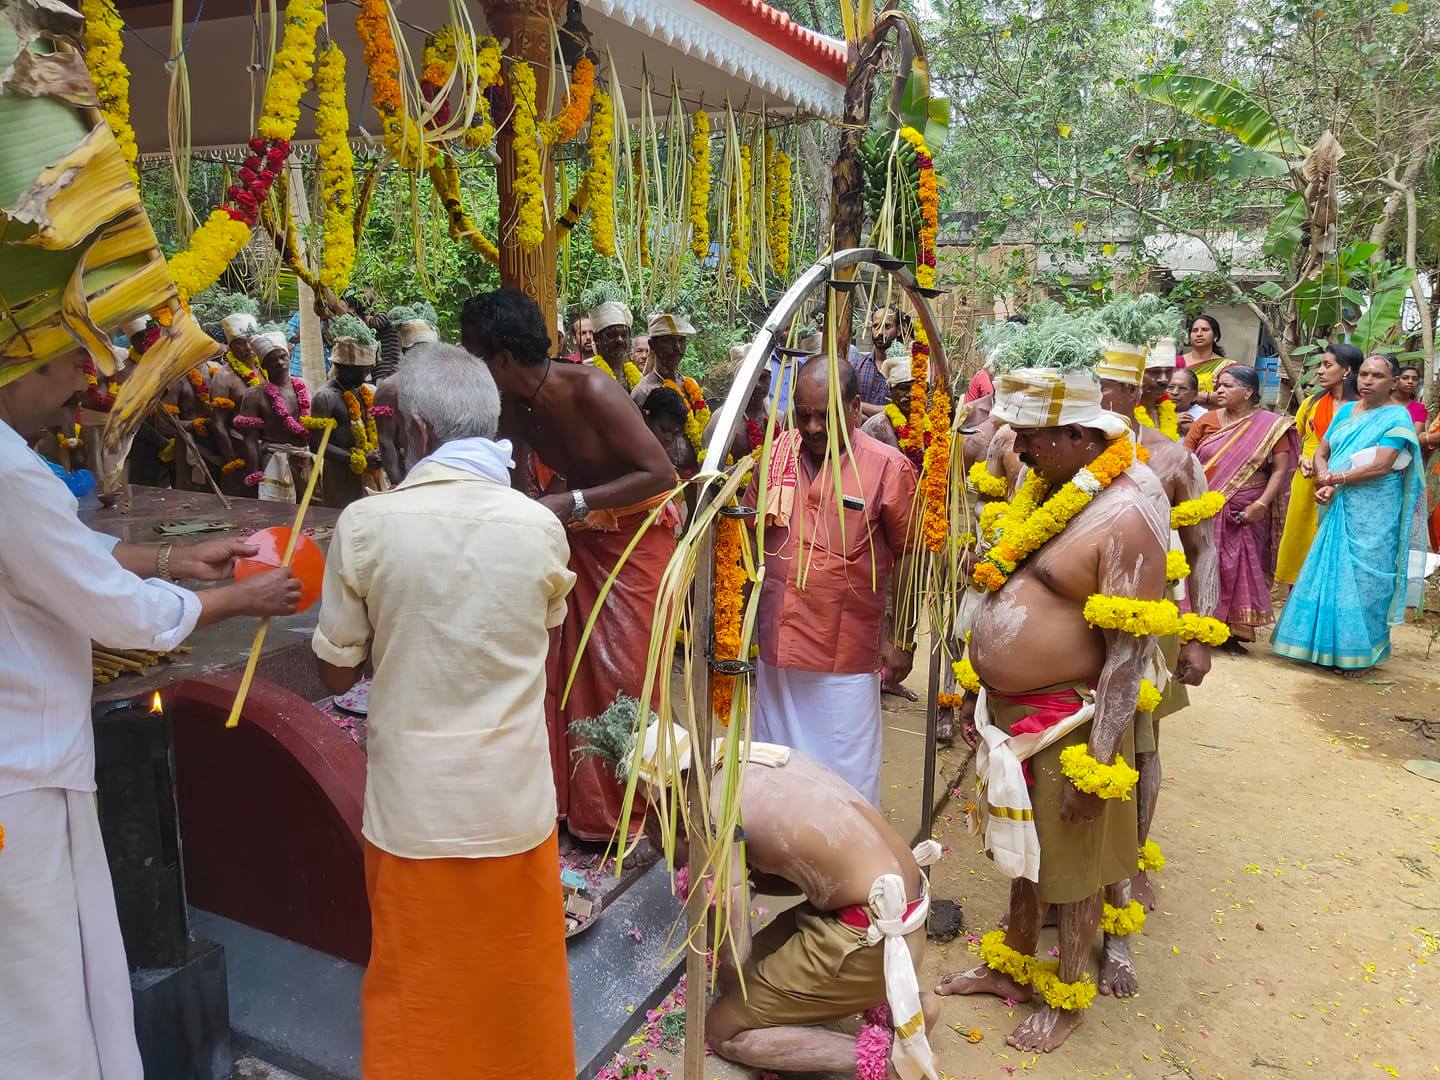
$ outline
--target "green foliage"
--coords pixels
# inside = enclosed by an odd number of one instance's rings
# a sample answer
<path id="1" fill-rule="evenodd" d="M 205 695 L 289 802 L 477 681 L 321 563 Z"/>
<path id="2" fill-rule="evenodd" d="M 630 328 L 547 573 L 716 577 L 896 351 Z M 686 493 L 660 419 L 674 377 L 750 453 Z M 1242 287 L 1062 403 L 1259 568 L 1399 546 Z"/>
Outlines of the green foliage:
<path id="1" fill-rule="evenodd" d="M 1031 322 L 1027 325 L 1001 322 L 982 333 L 982 345 L 986 350 L 996 349 L 994 365 L 997 370 L 1008 371 L 1020 368 L 1047 368 L 1066 372 L 1092 369 L 1100 359 L 1099 327 L 1093 314 L 1075 315 L 1066 313 Z"/>
<path id="2" fill-rule="evenodd" d="M 330 336 L 332 340 L 348 339 L 373 347 L 379 344 L 374 332 L 363 320 L 352 314 L 344 314 L 331 319 L 329 325 Z"/>
<path id="3" fill-rule="evenodd" d="M 387 317 L 392 324 L 398 325 L 406 322 L 419 321 L 426 323 L 432 327 L 438 327 L 439 317 L 434 306 L 428 301 L 421 301 L 411 304 L 398 305 L 389 311 Z"/>
<path id="4" fill-rule="evenodd" d="M 211 336 L 223 342 L 225 338 L 221 320 L 232 314 L 243 312 L 259 319 L 260 311 L 258 303 L 252 298 L 243 294 L 230 292 L 218 287 L 212 287 L 191 300 L 192 314 L 201 327 Z"/>
<path id="5" fill-rule="evenodd" d="M 1122 295 L 1101 307 L 1094 313 L 1094 321 L 1100 332 L 1119 342 L 1141 345 L 1146 345 L 1160 338 L 1177 335 L 1181 322 L 1181 312 L 1157 294 L 1148 292 L 1135 295 Z"/>
<path id="6" fill-rule="evenodd" d="M 629 766 L 640 731 L 639 725 L 640 707 L 637 699 L 621 694 L 598 716 L 571 722 L 571 731 L 579 735 L 580 743 L 574 753 L 582 758 L 594 757 L 614 767 L 618 778 L 623 781 L 628 777 Z M 647 723 L 656 720 L 655 714 L 650 713 Z"/>

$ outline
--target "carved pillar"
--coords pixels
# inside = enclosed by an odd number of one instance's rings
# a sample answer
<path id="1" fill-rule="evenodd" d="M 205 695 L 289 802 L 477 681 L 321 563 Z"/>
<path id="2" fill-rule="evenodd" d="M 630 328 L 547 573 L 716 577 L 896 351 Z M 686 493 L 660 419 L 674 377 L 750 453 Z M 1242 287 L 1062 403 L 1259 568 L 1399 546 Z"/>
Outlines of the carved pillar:
<path id="1" fill-rule="evenodd" d="M 553 228 L 547 228 L 545 239 L 538 249 L 523 252 L 515 240 L 517 205 L 514 186 L 516 157 L 512 131 L 508 125 L 500 130 L 497 142 L 500 161 L 497 171 L 499 267 L 503 284 L 520 288 L 539 303 L 553 341 L 558 341 L 556 331 L 557 287 L 556 273 L 557 259 Z M 549 97 L 550 18 L 563 23 L 566 0 L 481 0 L 490 32 L 502 42 L 507 57 L 521 58 L 530 63 L 536 74 L 537 98 L 542 112 Z M 547 161 L 543 167 L 542 186 L 548 206 L 554 206 L 554 167 Z"/>

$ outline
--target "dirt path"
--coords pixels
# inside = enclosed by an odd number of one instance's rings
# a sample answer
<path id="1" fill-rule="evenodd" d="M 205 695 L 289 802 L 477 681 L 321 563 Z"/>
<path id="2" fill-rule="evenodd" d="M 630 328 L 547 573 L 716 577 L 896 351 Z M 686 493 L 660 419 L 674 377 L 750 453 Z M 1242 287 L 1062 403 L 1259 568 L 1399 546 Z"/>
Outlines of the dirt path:
<path id="1" fill-rule="evenodd" d="M 1274 1077 L 1415 1077 L 1440 1075 L 1440 788 L 1402 769 L 1406 758 L 1440 758 L 1440 743 L 1394 715 L 1440 720 L 1440 649 L 1428 659 L 1429 632 L 1405 626 L 1396 633 L 1396 657 L 1373 679 L 1353 684 L 1276 659 L 1260 645 L 1247 657 L 1220 656 L 1189 710 L 1166 721 L 1161 744 L 1166 774 L 1154 833 L 1170 862 L 1158 877 L 1160 907 L 1134 945 L 1143 993 L 1126 1003 L 1099 997 L 1082 1027 L 1061 1051 L 1044 1059 L 1016 1053 L 1003 1040 L 1026 1013 L 992 999 L 947 998 L 933 1042 L 946 1077 Z M 935 893 L 964 904 L 968 928 L 977 935 L 994 926 L 1004 910 L 1006 888 L 964 830 L 963 814 L 953 802 L 936 825 L 936 836 L 952 849 L 935 872 Z M 962 939 L 930 948 L 921 972 L 921 985 L 933 985 L 940 974 L 976 963 L 973 948 Z M 704 1079 L 753 1075 L 711 1058 Z M 678 1079 L 678 1062 L 663 1054 L 656 1061 Z"/>

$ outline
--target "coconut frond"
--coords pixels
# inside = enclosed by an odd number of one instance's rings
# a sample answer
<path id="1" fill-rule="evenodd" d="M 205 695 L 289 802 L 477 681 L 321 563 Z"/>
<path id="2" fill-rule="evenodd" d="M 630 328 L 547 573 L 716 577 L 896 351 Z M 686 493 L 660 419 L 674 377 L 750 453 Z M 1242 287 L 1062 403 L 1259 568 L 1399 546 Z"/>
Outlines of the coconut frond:
<path id="1" fill-rule="evenodd" d="M 1045 368 L 1065 372 L 1091 369 L 1101 359 L 1100 334 L 1092 316 L 1063 315 L 1022 326 L 1006 334 L 994 359 L 994 365 L 998 370 L 1007 371 L 1023 368 Z"/>
<path id="2" fill-rule="evenodd" d="M 331 319 L 329 327 L 332 340 L 349 339 L 373 347 L 378 346 L 378 340 L 372 329 L 360 318 L 352 314 L 344 314 Z"/>

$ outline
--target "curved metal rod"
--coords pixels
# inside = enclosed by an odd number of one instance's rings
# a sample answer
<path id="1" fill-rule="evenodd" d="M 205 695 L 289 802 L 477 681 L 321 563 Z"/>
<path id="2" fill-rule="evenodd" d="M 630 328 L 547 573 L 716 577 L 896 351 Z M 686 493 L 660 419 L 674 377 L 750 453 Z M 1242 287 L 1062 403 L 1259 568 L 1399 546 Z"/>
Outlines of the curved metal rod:
<path id="1" fill-rule="evenodd" d="M 910 301 L 930 344 L 932 365 L 949 391 L 950 372 L 934 316 L 927 299 L 920 293 L 911 268 L 887 269 L 876 260 L 895 258 L 885 251 L 871 247 L 848 249 L 822 258 L 798 278 L 776 303 L 735 374 L 733 382 L 717 415 L 705 456 L 706 463 L 698 477 L 701 481 L 698 503 L 703 505 L 722 475 L 723 464 L 747 403 L 761 373 L 768 365 L 777 337 L 782 337 L 812 290 L 834 276 L 836 270 L 860 264 L 870 264 L 888 275 Z"/>

